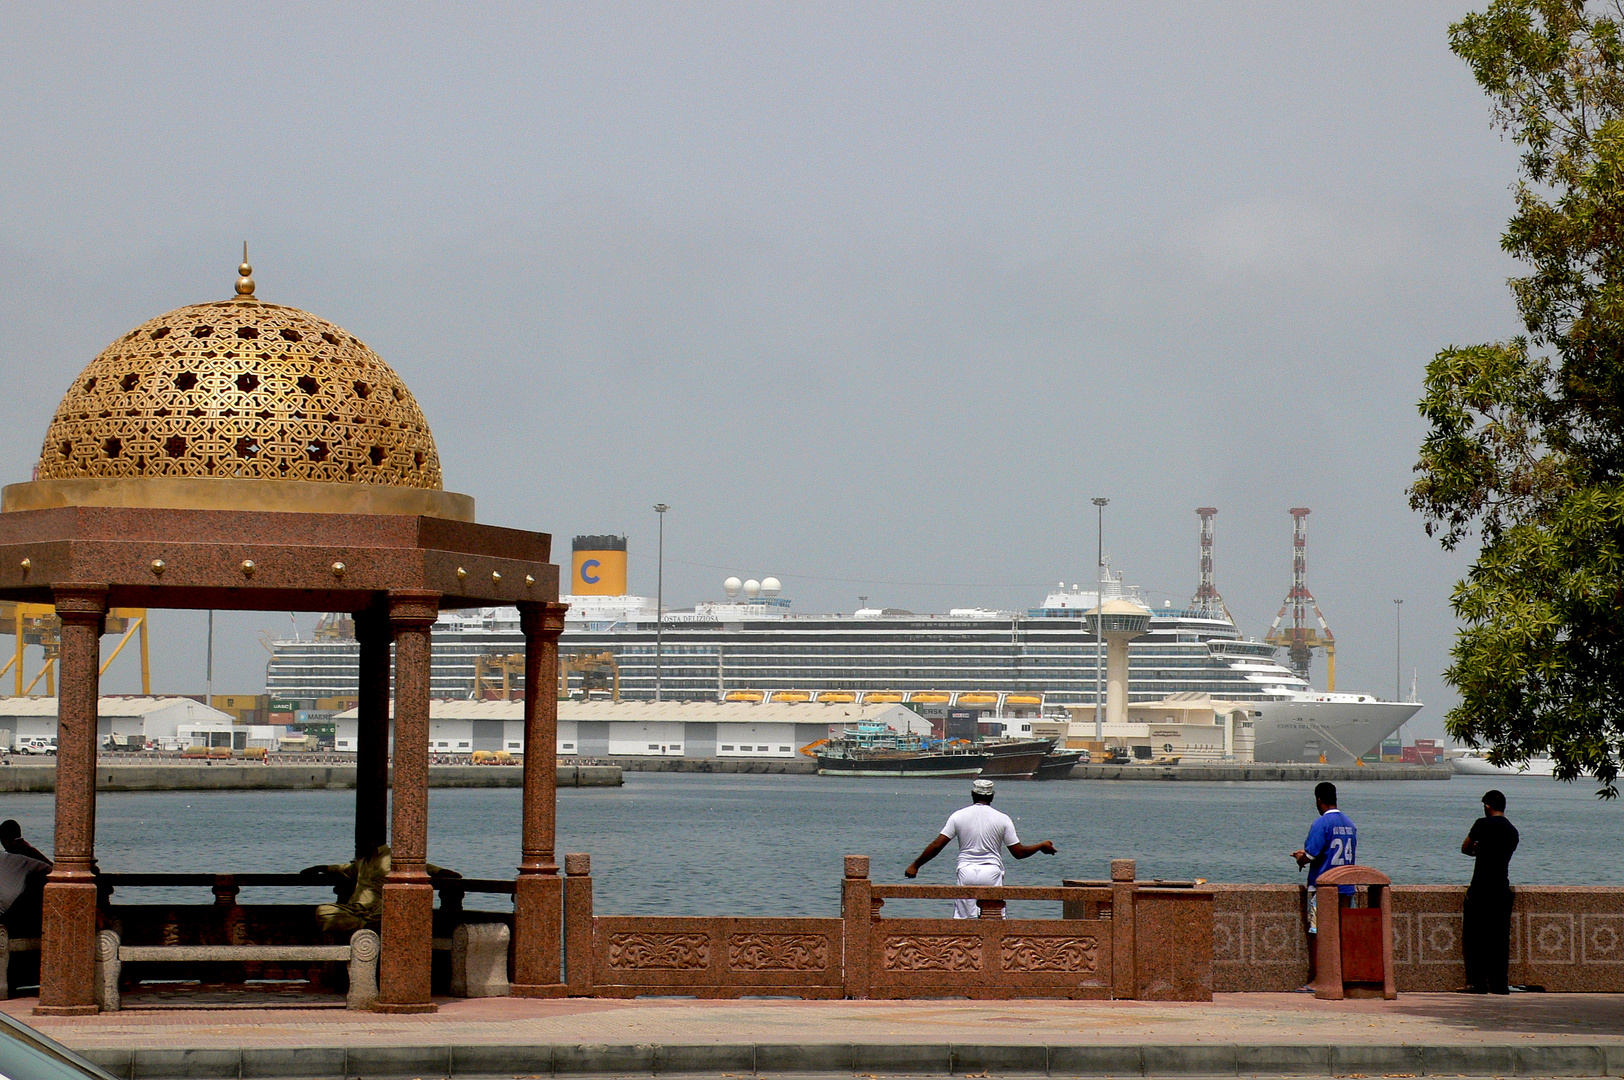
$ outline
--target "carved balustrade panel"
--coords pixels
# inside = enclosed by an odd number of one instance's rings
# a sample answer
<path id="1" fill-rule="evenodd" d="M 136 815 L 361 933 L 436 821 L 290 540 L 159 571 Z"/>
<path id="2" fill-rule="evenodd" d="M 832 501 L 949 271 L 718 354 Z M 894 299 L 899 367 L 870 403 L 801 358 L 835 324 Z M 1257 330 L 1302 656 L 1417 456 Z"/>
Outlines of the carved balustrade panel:
<path id="1" fill-rule="evenodd" d="M 745 994 L 781 993 L 812 997 L 840 997 L 843 988 L 841 919 L 748 918 L 602 917 L 594 919 L 595 993 L 613 996 L 677 992 L 705 997 L 727 997 Z"/>
<path id="2" fill-rule="evenodd" d="M 1108 999 L 1111 995 L 1111 922 L 1102 920 L 884 919 L 872 925 L 870 969 L 872 996 L 893 998 L 953 995 L 980 998 L 1012 998 L 1028 996 Z"/>

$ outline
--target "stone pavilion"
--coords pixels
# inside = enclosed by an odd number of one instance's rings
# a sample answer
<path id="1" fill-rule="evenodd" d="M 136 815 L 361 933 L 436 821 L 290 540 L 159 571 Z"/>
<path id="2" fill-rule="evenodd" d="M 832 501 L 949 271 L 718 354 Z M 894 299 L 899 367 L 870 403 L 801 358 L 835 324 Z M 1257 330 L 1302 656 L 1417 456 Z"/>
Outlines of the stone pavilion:
<path id="1" fill-rule="evenodd" d="M 54 869 L 47 883 L 41 951 L 41 1014 L 94 1013 L 94 955 L 98 926 L 95 775 L 100 639 L 109 607 L 353 612 L 362 650 L 354 846 L 358 856 L 391 842 L 394 860 L 384 891 L 379 1009 L 401 1012 L 430 1010 L 433 889 L 425 872 L 431 629 L 441 609 L 516 604 L 525 631 L 527 688 L 553 687 L 563 614 L 548 535 L 475 523 L 472 498 L 444 490 L 435 442 L 416 400 L 395 372 L 357 337 L 312 314 L 260 300 L 245 260 L 232 298 L 183 307 L 149 320 L 115 340 L 71 382 L 49 426 L 32 481 L 7 486 L 0 497 L 0 599 L 54 605 L 61 627 Z M 522 856 L 515 888 L 513 990 L 517 995 L 559 993 L 561 889 L 554 853 L 555 695 L 526 695 Z M 393 806 L 389 811 L 391 646 L 393 661 Z"/>

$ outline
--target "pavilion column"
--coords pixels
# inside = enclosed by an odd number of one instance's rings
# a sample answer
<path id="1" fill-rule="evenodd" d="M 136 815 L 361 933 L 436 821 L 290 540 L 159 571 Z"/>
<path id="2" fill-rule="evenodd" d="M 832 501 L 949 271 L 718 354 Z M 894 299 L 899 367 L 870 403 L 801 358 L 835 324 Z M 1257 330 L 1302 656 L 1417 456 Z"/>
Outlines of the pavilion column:
<path id="1" fill-rule="evenodd" d="M 522 856 L 515 889 L 512 995 L 536 997 L 562 993 L 561 945 L 562 935 L 562 884 L 555 859 L 557 752 L 557 689 L 558 641 L 564 622 L 565 605 L 521 602 L 518 606 L 525 643 L 525 661 Z"/>
<path id="2" fill-rule="evenodd" d="M 391 626 L 387 608 L 376 606 L 355 614 L 355 628 L 359 646 L 359 673 L 357 721 L 357 767 L 355 821 L 355 857 L 363 859 L 388 840 L 389 739 L 389 705 Z"/>
<path id="3" fill-rule="evenodd" d="M 402 590 L 389 593 L 388 617 L 395 643 L 395 687 L 392 804 L 392 864 L 383 891 L 379 1012 L 434 1012 L 430 988 L 433 929 L 433 889 L 426 871 L 428 749 L 431 672 L 431 628 L 438 615 L 439 593 L 416 590 Z"/>
<path id="4" fill-rule="evenodd" d="M 33 1011 L 43 1015 L 78 1015 L 98 1012 L 94 997 L 94 956 L 97 927 L 97 891 L 94 862 L 95 786 L 101 634 L 107 609 L 107 586 L 98 584 L 61 583 L 53 587 L 55 609 L 61 623 L 55 806 L 55 864 L 45 885 L 40 1004 Z"/>

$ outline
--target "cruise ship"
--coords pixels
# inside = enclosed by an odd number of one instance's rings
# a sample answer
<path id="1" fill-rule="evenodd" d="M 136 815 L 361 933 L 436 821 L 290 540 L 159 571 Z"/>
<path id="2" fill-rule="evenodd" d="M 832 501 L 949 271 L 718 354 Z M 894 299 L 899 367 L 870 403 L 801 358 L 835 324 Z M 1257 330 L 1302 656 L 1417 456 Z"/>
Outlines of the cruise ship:
<path id="1" fill-rule="evenodd" d="M 579 692 L 596 664 L 612 667 L 622 699 L 653 699 L 658 675 L 662 699 L 676 701 L 831 701 L 936 703 L 1004 717 L 1058 715 L 1068 706 L 1094 704 L 1104 652 L 1084 617 L 1104 596 L 1133 594 L 1109 576 L 1094 590 L 1063 583 L 1024 613 L 960 608 L 941 615 L 866 607 L 849 614 L 795 614 L 774 580 L 723 583 L 728 599 L 665 613 L 656 658 L 658 621 L 652 599 L 627 595 L 572 595 L 560 648 L 565 664 L 570 691 Z M 1149 631 L 1129 645 L 1129 702 L 1148 702 L 1191 693 L 1244 704 L 1254 723 L 1256 760 L 1349 762 L 1372 752 L 1422 706 L 1415 702 L 1380 701 L 1375 695 L 1319 692 L 1277 660 L 1275 646 L 1244 638 L 1224 614 L 1166 607 L 1150 612 Z M 432 691 L 435 697 L 465 699 L 502 687 L 501 659 L 523 651 L 516 608 L 485 608 L 443 613 L 433 636 Z M 333 622 L 313 640 L 275 642 L 266 687 L 278 699 L 303 702 L 352 696 L 357 688 L 356 642 Z M 505 676 L 510 693 L 522 690 L 522 668 Z"/>

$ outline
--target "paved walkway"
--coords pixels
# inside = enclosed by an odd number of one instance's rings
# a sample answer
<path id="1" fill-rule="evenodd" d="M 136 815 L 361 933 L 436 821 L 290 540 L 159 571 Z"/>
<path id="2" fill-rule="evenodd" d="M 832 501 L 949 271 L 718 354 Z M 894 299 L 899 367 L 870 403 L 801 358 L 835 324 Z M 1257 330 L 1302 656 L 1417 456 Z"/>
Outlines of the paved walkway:
<path id="1" fill-rule="evenodd" d="M 1217 1043 L 1313 1045 L 1363 1043 L 1447 1045 L 1566 1040 L 1624 1045 L 1624 995 L 1539 994 L 1487 997 L 1451 994 L 1406 994 L 1395 1000 L 1320 1001 L 1307 994 L 1218 994 L 1212 1003 L 915 1000 L 911 1001 L 837 1001 L 641 999 L 444 999 L 434 1015 L 396 1016 L 333 1009 L 143 1010 L 74 1018 L 32 1016 L 33 998 L 0 1002 L 7 1013 L 74 1047 L 200 1047 L 407 1043 L 522 1044 L 678 1043 L 687 1044 L 791 1043 L 1166 1044 Z"/>
<path id="2" fill-rule="evenodd" d="M 81 1018 L 33 1017 L 31 998 L 2 1002 L 0 1008 L 124 1076 L 432 1076 L 531 1073 L 773 1072 L 799 1069 L 835 1073 L 1225 1074 L 1271 1072 L 1332 1075 L 1511 1074 L 1615 1076 L 1624 1071 L 1624 995 L 1524 994 L 1495 998 L 1448 994 L 1407 994 L 1398 999 L 1328 1002 L 1297 994 L 1233 994 L 1205 1003 L 1007 1001 L 704 1001 L 681 999 L 444 1000 L 435 1015 L 394 1016 L 329 1009 L 211 1009 L 139 1010 Z"/>

